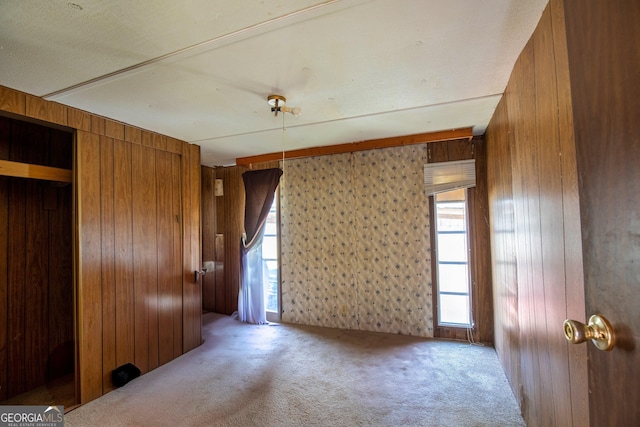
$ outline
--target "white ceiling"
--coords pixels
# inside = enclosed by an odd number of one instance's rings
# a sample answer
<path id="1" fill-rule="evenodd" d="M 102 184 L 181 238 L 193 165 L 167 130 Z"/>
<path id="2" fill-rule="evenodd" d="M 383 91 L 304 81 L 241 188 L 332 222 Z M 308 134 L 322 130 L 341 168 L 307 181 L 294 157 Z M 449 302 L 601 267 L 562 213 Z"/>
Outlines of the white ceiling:
<path id="1" fill-rule="evenodd" d="M 512 67 L 535 27 L 548 0 L 188 0 L 0 0 L 0 84 L 9 87 L 202 146 L 202 163 L 209 166 L 234 164 L 237 157 L 474 126 L 474 133 L 482 135 L 506 86 Z M 302 116 L 273 115 L 265 98 L 272 93 L 287 97 L 287 106 L 302 108 Z"/>

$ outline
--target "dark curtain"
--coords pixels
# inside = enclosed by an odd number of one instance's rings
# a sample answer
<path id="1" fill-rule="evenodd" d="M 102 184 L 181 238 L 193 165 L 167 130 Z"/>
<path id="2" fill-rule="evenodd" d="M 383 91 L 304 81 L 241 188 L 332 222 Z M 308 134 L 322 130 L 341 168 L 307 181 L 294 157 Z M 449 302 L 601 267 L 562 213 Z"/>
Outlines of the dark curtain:
<path id="1" fill-rule="evenodd" d="M 264 231 L 264 225 L 274 199 L 275 191 L 283 173 L 280 168 L 249 171 L 242 174 L 245 190 L 245 214 L 244 225 L 245 231 L 241 247 L 241 281 L 238 302 L 238 313 L 241 321 L 251 323 L 266 323 L 266 312 L 264 306 L 262 252 L 262 239 Z"/>

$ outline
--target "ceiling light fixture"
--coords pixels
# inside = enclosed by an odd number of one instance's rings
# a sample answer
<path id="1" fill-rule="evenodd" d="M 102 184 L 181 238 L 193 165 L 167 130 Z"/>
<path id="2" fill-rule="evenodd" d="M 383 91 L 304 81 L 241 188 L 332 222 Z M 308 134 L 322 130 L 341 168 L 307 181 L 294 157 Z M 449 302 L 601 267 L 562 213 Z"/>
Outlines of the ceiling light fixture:
<path id="1" fill-rule="evenodd" d="M 278 112 L 289 113 L 296 117 L 301 115 L 302 111 L 300 107 L 292 107 L 292 108 L 285 106 L 286 102 L 286 97 L 279 95 L 269 95 L 267 98 L 268 102 L 271 107 L 271 111 L 274 112 L 274 116 L 277 118 Z"/>

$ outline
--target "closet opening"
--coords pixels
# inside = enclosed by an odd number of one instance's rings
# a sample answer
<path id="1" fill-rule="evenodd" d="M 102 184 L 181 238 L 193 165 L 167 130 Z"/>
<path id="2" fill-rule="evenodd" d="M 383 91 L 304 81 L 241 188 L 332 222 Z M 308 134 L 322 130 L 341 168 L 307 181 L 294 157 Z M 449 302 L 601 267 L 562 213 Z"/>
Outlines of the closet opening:
<path id="1" fill-rule="evenodd" d="M 76 381 L 76 355 L 74 261 L 74 215 L 73 166 L 74 134 L 70 131 L 0 116 L 0 405 L 59 405 L 67 409 L 77 404 Z"/>

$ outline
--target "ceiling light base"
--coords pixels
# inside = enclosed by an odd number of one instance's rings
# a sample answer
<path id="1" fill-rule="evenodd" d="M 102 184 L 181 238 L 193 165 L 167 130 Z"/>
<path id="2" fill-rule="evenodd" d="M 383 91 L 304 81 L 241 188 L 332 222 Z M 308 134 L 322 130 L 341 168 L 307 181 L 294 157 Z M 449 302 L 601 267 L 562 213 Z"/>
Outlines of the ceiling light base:
<path id="1" fill-rule="evenodd" d="M 267 98 L 269 104 L 273 107 L 284 106 L 286 103 L 286 99 L 284 96 L 278 95 L 269 95 Z"/>
<path id="2" fill-rule="evenodd" d="M 286 97 L 279 95 L 269 95 L 267 98 L 268 102 L 271 107 L 271 113 L 272 111 L 277 118 L 278 112 L 289 113 L 297 117 L 301 115 L 301 108 L 297 107 L 290 108 L 285 106 L 286 102 Z"/>

